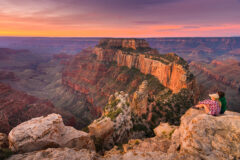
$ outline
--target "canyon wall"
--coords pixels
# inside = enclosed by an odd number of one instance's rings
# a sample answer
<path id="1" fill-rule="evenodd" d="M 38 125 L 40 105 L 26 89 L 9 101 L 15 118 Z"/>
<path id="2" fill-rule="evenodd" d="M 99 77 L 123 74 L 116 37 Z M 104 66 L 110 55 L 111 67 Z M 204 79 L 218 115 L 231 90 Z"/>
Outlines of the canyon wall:
<path id="1" fill-rule="evenodd" d="M 107 62 L 116 61 L 118 66 L 126 66 L 129 68 L 134 68 L 139 69 L 141 73 L 146 74 L 150 74 L 156 77 L 160 82 L 162 84 L 166 87 L 171 89 L 174 93 L 178 93 L 182 88 L 187 88 L 192 89 L 196 86 L 194 80 L 195 79 L 188 80 L 189 75 L 190 77 L 190 72 L 181 65 L 174 62 L 170 62 L 166 59 L 163 59 L 164 63 L 158 60 L 155 60 L 155 55 L 150 56 L 146 54 L 140 53 L 130 53 L 125 52 L 122 50 L 116 50 L 107 48 L 107 49 L 99 47 L 95 47 L 93 52 L 97 55 L 97 60 L 100 61 L 109 61 Z M 128 44 L 132 44 L 132 46 L 127 46 L 131 48 L 136 48 L 135 44 L 139 41 L 132 43 L 132 39 L 130 39 Z M 108 46 L 112 44 L 112 40 L 105 40 L 106 46 Z M 143 43 L 144 45 L 139 47 L 143 47 L 141 48 L 148 46 Z M 123 49 L 126 45 L 122 45 Z M 122 43 L 127 43 L 123 41 L 122 39 Z M 100 44 L 103 43 L 102 41 Z M 141 44 L 140 41 L 139 44 Z"/>

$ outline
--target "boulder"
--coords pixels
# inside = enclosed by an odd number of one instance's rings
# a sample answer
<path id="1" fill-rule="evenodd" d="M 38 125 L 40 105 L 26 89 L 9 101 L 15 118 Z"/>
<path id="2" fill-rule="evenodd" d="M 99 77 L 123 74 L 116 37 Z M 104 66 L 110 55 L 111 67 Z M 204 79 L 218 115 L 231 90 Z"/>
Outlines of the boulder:
<path id="1" fill-rule="evenodd" d="M 31 152 L 23 154 L 19 154 L 11 156 L 8 160 L 47 160 L 95 160 L 96 153 L 93 151 L 88 150 L 84 149 L 78 150 L 80 149 L 66 148 L 47 148 L 49 149 L 39 151 Z"/>
<path id="2" fill-rule="evenodd" d="M 202 110 L 190 109 L 181 117 L 181 124 L 179 128 L 173 133 L 172 138 L 172 143 L 168 152 L 171 153 L 178 151 L 182 154 L 186 154 L 191 155 L 200 159 L 207 159 L 211 160 L 218 159 L 240 159 L 240 114 L 235 112 L 226 111 L 224 115 L 218 116 L 213 116 L 205 114 Z"/>
<path id="3" fill-rule="evenodd" d="M 112 134 L 114 130 L 113 126 L 114 128 L 114 123 L 112 122 L 110 118 L 106 117 L 105 118 L 97 120 L 95 120 L 92 124 L 88 126 L 90 135 L 93 136 L 97 137 L 95 138 L 100 138 L 102 139 L 108 135 Z"/>
<path id="4" fill-rule="evenodd" d="M 80 149 L 84 148 L 92 150 L 96 150 L 95 149 L 94 143 L 89 134 L 82 131 L 79 131 L 69 126 L 65 126 L 61 116 L 57 114 L 50 114 L 49 116 L 43 117 L 34 118 L 19 125 L 12 129 L 8 136 L 9 142 L 9 146 L 12 151 L 23 152 L 28 152 L 35 151 L 52 147 L 63 147 L 76 148 Z"/>
<path id="5" fill-rule="evenodd" d="M 8 146 L 8 138 L 6 134 L 2 133 L 0 133 L 0 149 L 5 148 L 9 147 Z"/>
<path id="6" fill-rule="evenodd" d="M 167 123 L 160 123 L 160 125 L 154 129 L 154 132 L 157 137 L 168 137 L 170 138 L 172 134 L 177 127 L 178 126 L 170 125 Z"/>

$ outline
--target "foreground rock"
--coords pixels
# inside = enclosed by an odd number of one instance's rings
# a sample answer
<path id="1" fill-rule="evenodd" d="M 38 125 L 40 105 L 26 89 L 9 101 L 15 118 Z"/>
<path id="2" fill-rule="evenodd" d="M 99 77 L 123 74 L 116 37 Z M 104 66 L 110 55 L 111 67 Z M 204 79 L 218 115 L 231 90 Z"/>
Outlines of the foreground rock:
<path id="1" fill-rule="evenodd" d="M 25 122 L 12 129 L 8 136 L 9 140 L 9 146 L 12 151 L 23 152 L 29 152 L 43 149 L 53 147 L 63 147 L 76 148 L 80 149 L 84 148 L 92 150 L 96 150 L 94 144 L 88 133 L 74 129 L 73 127 L 65 126 L 61 116 L 57 114 L 51 114 L 47 116 L 35 118 Z"/>
<path id="2" fill-rule="evenodd" d="M 139 160 L 159 159 L 168 160 L 180 160 L 184 159 L 189 160 L 235 160 L 240 159 L 240 114 L 238 113 L 228 111 L 223 115 L 217 117 L 205 114 L 202 110 L 190 109 L 184 114 L 181 119 L 181 124 L 179 128 L 165 124 L 161 124 L 160 126 L 155 129 L 155 133 L 159 136 L 142 140 L 130 140 L 128 144 L 124 144 L 122 150 L 116 147 L 104 155 L 103 159 L 113 160 L 114 159 L 124 159 Z M 168 129 L 170 134 L 171 132 L 171 128 L 176 128 L 173 134 L 169 136 L 163 136 L 161 131 L 165 130 L 166 134 Z"/>
<path id="3" fill-rule="evenodd" d="M 160 123 L 160 125 L 154 129 L 154 132 L 157 137 L 171 137 L 172 134 L 177 127 L 176 126 L 170 125 L 167 123 Z"/>
<path id="4" fill-rule="evenodd" d="M 176 152 L 178 149 L 180 154 L 186 154 L 191 155 L 200 159 L 240 159 L 240 114 L 238 113 L 227 111 L 224 115 L 215 117 L 215 116 L 208 115 L 198 110 L 193 109 L 189 109 L 181 118 L 181 124 L 179 128 L 173 133 L 172 138 L 172 144 L 168 152 Z"/>
<path id="5" fill-rule="evenodd" d="M 64 148 L 50 148 L 46 150 L 37 151 L 23 154 L 18 154 L 11 157 L 8 160 L 47 160 L 94 160 L 96 155 L 96 153 L 95 152 L 84 149 L 80 150 L 76 149 Z"/>

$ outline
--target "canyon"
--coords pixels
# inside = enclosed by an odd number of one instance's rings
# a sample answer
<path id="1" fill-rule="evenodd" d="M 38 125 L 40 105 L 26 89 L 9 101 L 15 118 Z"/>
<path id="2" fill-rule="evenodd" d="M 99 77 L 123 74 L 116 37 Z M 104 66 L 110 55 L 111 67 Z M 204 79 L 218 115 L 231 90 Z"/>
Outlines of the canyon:
<path id="1" fill-rule="evenodd" d="M 188 65 L 186 61 L 174 54 L 159 55 L 156 50 L 150 48 L 146 41 L 137 39 L 103 39 L 92 49 L 85 50 L 74 57 L 65 67 L 63 72 L 62 83 L 66 86 L 81 94 L 92 106 L 89 110 L 96 115 L 101 116 L 101 111 L 107 103 L 107 97 L 108 97 L 118 91 L 123 91 L 129 94 L 131 100 L 134 93 L 144 80 L 146 80 L 148 84 L 146 90 L 147 106 L 152 106 L 149 112 L 145 114 L 151 116 L 148 118 L 157 117 L 157 118 L 153 120 L 153 126 L 155 126 L 160 118 L 159 117 L 160 112 L 152 113 L 155 108 L 162 105 L 165 111 L 165 112 L 175 112 L 172 110 L 182 110 L 181 112 L 177 112 L 170 117 L 166 118 L 166 122 L 171 119 L 172 122 L 177 123 L 179 118 L 184 110 L 196 103 L 198 90 L 194 77 L 188 69 Z M 179 102 L 173 100 L 173 96 L 184 96 L 188 95 L 190 97 L 185 99 L 188 104 L 184 106 Z M 169 106 L 169 111 L 167 111 L 166 106 Z M 154 102 L 161 101 L 157 104 Z"/>
<path id="2" fill-rule="evenodd" d="M 236 89 L 227 87 L 219 78 L 215 78 L 209 74 L 197 74 L 201 71 L 190 65 L 190 71 L 196 75 L 196 80 L 191 80 L 192 75 L 186 67 L 189 67 L 184 60 L 173 53 L 163 55 L 159 55 L 158 51 L 166 53 L 174 51 L 188 60 L 189 62 L 198 59 L 194 63 L 202 60 L 206 65 L 211 63 L 209 56 L 213 61 L 217 55 L 217 59 L 221 59 L 227 56 L 234 55 L 236 62 L 238 43 L 238 38 L 185 38 L 149 39 L 137 41 L 132 40 L 128 42 L 124 39 L 112 40 L 108 42 L 104 38 L 97 44 L 98 39 L 59 39 L 29 39 L 25 38 L 20 41 L 20 39 L 11 40 L 11 38 L 2 38 L 0 42 L 5 42 L 8 47 L 18 48 L 22 45 L 21 50 L 2 48 L 1 57 L 0 78 L 2 82 L 10 85 L 14 88 L 32 95 L 41 99 L 47 99 L 52 102 L 54 106 L 72 113 L 76 118 L 79 129 L 85 127 L 95 119 L 101 116 L 104 107 L 107 103 L 107 97 L 118 91 L 125 91 L 130 94 L 131 99 L 138 87 L 146 78 L 151 81 L 148 92 L 149 100 L 153 98 L 163 101 L 160 97 L 171 97 L 172 92 L 178 94 L 182 87 L 192 89 L 196 88 L 196 81 L 201 86 L 199 91 L 193 91 L 197 96 L 193 99 L 196 103 L 198 95 L 202 99 L 207 97 L 209 93 L 214 92 L 219 88 L 226 90 L 228 105 L 231 110 L 238 111 L 238 104 L 239 95 Z M 53 53 L 50 49 L 51 55 L 33 53 L 34 47 L 40 41 L 44 52 L 52 46 L 55 50 Z M 205 47 L 211 49 L 211 54 L 201 49 Z M 231 72 L 230 67 L 224 67 L 228 74 Z M 70 54 L 66 53 L 68 47 L 72 47 Z M 236 74 L 233 74 L 231 79 L 237 80 Z M 65 51 L 61 49 L 60 44 L 67 48 Z M 76 47 L 80 42 L 84 42 L 82 46 Z M 214 67 L 209 67 L 208 70 L 213 71 Z M 155 96 L 157 92 L 163 95 Z M 97 45 L 93 48 L 87 48 L 95 45 Z M 80 54 L 72 55 L 80 51 Z M 154 89 L 154 85 L 160 86 Z M 197 50 L 197 57 L 194 52 Z M 75 42 L 72 46 L 70 42 Z M 60 51 L 60 55 L 55 53 Z M 226 62 L 231 64 L 230 60 Z M 238 84 L 231 80 L 232 83 Z M 236 71 L 239 68 L 235 67 Z M 171 89 L 168 92 L 167 88 Z M 157 49 L 149 48 L 152 47 Z"/>
<path id="3" fill-rule="evenodd" d="M 0 48 L 0 111 L 1 115 L 0 140 L 0 158 L 4 154 L 15 154 L 9 159 L 42 159 L 44 155 L 53 158 L 60 157 L 66 159 L 70 158 L 68 152 L 77 159 L 87 156 L 86 159 L 227 159 L 239 159 L 239 148 L 234 147 L 239 143 L 239 138 L 231 139 L 238 136 L 239 113 L 227 111 L 225 115 L 214 117 L 203 113 L 203 111 L 190 108 L 202 99 L 208 98 L 208 94 L 221 90 L 225 91 L 228 104 L 228 110 L 239 112 L 239 76 L 238 38 L 169 38 L 163 39 L 108 38 L 102 39 L 97 43 L 98 39 L 77 39 L 72 38 L 66 39 L 23 38 L 21 43 L 0 37 L 0 41 L 5 42 L 11 48 Z M 43 46 L 41 51 L 35 45 L 39 42 Z M 34 147 L 21 147 L 30 145 Z M 8 139 L 6 135 L 10 132 Z M 14 153 L 19 150 L 19 154 Z M 81 46 L 77 45 L 83 42 Z M 184 59 L 178 56 L 182 55 Z"/>

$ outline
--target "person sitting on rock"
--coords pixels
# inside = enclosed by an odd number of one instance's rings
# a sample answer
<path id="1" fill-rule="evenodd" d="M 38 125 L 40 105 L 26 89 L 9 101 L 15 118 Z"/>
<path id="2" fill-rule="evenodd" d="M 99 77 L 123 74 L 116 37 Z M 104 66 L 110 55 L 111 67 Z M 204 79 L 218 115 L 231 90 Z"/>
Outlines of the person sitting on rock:
<path id="1" fill-rule="evenodd" d="M 218 91 L 217 94 L 219 95 L 219 99 L 221 103 L 221 109 L 220 114 L 224 114 L 224 112 L 225 112 L 227 108 L 227 104 L 225 96 L 225 93 L 221 91 Z"/>
<path id="2" fill-rule="evenodd" d="M 221 108 L 221 102 L 219 100 L 219 95 L 217 94 L 209 94 L 210 98 L 211 96 L 211 101 L 210 99 L 204 100 L 199 102 L 198 105 L 194 106 L 196 107 L 199 108 L 204 108 L 206 113 L 211 115 L 216 116 L 220 114 Z"/>

